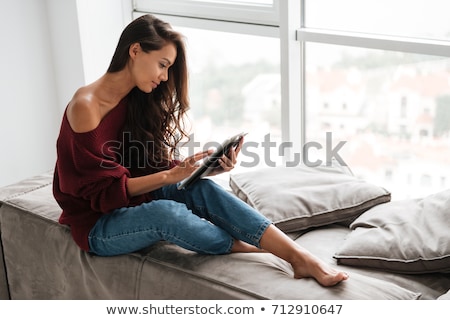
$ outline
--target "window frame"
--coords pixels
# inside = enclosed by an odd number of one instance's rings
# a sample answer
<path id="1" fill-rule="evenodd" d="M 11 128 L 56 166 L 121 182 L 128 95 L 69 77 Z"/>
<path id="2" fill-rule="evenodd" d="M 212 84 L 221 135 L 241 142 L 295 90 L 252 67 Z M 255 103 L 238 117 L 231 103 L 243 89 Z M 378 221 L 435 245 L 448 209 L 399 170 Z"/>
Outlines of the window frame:
<path id="1" fill-rule="evenodd" d="M 385 50 L 409 53 L 421 54 L 437 56 L 450 57 L 450 41 L 419 38 L 414 38 L 398 36 L 393 36 L 363 33 L 349 32 L 321 29 L 316 29 L 303 27 L 296 31 L 296 36 L 299 42 L 311 42 L 356 47 L 361 48 Z"/>
<path id="2" fill-rule="evenodd" d="M 229 22 L 235 22 L 278 27 L 278 16 L 279 0 L 273 0 L 273 6 L 263 5 L 253 5 L 242 3 L 243 4 L 220 2 L 213 2 L 194 0 L 134 0 L 133 5 L 134 11 L 141 12 L 167 15 Z"/>
<path id="3" fill-rule="evenodd" d="M 297 0 L 293 2 L 287 1 L 291 5 L 295 2 L 300 2 L 300 11 L 299 15 L 300 21 L 300 27 L 295 31 L 296 35 L 296 39 L 300 44 L 300 55 L 299 59 L 301 80 L 296 85 L 300 86 L 298 101 L 300 101 L 300 107 L 302 116 L 300 127 L 306 128 L 306 100 L 305 96 L 306 88 L 305 78 L 306 72 L 306 45 L 309 43 L 318 43 L 370 49 L 374 49 L 437 56 L 450 57 L 450 41 L 401 36 L 396 36 L 366 33 L 351 32 L 336 30 L 310 28 L 305 26 L 305 4 L 306 0 Z M 302 129 L 301 136 L 302 145 L 304 145 L 306 137 L 306 132 Z M 282 6 L 280 10 L 297 10 L 289 6 L 286 8 Z M 295 90 L 289 94 L 296 94 Z"/>
<path id="4" fill-rule="evenodd" d="M 306 101 L 305 97 L 306 87 L 305 79 L 306 71 L 306 44 L 311 43 L 318 43 L 421 54 L 436 56 L 450 57 L 450 41 L 442 40 L 350 32 L 305 27 L 305 0 L 274 0 L 273 6 L 264 6 L 222 3 L 203 1 L 177 0 L 133 0 L 133 6 L 134 16 L 150 13 L 168 17 L 184 26 L 214 30 L 276 37 L 280 38 L 281 107 L 282 140 L 291 142 L 293 146 L 288 156 L 298 153 L 303 154 L 302 148 L 305 144 L 305 121 Z"/>
<path id="5" fill-rule="evenodd" d="M 173 15 L 165 13 L 150 12 L 163 20 L 169 20 L 174 24 L 184 27 L 195 28 L 209 30 L 243 34 L 256 35 L 271 37 L 279 37 L 279 31 L 278 27 L 266 25 L 252 24 L 231 21 L 211 20 L 203 18 Z M 150 13 L 145 11 L 133 11 L 133 19 L 148 13 Z"/>

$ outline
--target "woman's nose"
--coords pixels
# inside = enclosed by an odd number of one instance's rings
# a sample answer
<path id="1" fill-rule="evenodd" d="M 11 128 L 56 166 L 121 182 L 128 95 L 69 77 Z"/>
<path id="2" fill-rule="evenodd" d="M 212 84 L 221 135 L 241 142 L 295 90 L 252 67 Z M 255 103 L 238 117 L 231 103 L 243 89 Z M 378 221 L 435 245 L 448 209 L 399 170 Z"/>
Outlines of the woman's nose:
<path id="1" fill-rule="evenodd" d="M 160 76 L 160 79 L 163 81 L 167 81 L 168 79 L 168 71 L 166 70 L 162 72 Z"/>

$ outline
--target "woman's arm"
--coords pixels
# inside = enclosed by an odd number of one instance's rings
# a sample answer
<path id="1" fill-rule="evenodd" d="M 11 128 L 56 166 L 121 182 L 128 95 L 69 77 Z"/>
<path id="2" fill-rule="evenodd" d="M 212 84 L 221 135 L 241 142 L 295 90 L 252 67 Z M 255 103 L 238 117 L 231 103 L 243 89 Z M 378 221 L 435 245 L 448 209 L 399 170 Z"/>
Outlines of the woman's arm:
<path id="1" fill-rule="evenodd" d="M 190 176 L 198 167 L 197 162 L 212 153 L 211 149 L 206 151 L 200 152 L 188 157 L 173 168 L 152 174 L 139 177 L 128 178 L 127 183 L 127 191 L 130 197 L 136 196 L 156 190 L 166 185 L 174 184 Z"/>

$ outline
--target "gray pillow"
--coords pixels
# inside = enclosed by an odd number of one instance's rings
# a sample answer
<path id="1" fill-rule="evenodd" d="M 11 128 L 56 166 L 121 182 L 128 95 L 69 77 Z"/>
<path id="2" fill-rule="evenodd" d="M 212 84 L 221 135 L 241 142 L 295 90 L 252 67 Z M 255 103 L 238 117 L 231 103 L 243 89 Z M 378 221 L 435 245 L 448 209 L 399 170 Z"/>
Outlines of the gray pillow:
<path id="1" fill-rule="evenodd" d="M 342 264 L 375 268 L 397 272 L 414 274 L 436 272 L 450 272 L 450 189 L 421 199 L 415 199 L 392 202 L 375 207 L 366 212 L 353 222 L 350 227 L 352 231 L 335 254 L 338 263 Z"/>
<path id="2" fill-rule="evenodd" d="M 277 227 L 286 232 L 291 232 L 338 222 L 352 220 L 368 209 L 378 204 L 390 201 L 390 193 L 383 188 L 359 179 L 352 175 L 346 167 L 333 167 L 329 166 L 315 167 L 300 166 L 298 167 L 283 167 L 267 168 L 236 174 L 230 176 L 230 187 L 237 196 L 252 206 L 272 221 Z"/>
<path id="3" fill-rule="evenodd" d="M 448 291 L 446 291 L 448 292 L 444 294 L 437 298 L 437 300 L 450 300 L 450 290 Z"/>

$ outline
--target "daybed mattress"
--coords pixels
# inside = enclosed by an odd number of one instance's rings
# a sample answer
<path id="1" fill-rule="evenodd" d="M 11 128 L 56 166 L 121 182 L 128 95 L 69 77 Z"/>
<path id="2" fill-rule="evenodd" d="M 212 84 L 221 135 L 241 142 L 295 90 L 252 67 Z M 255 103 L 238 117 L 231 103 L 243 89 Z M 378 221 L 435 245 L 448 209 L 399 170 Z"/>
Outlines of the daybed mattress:
<path id="1" fill-rule="evenodd" d="M 137 253 L 113 257 L 100 257 L 91 255 L 80 250 L 71 239 L 69 229 L 57 222 L 61 210 L 52 197 L 52 173 L 47 173 L 5 188 L 0 191 L 1 206 L 0 211 L 1 242 L 3 251 L 4 270 L 0 270 L 0 276 L 6 275 L 9 288 L 0 288 L 0 292 L 8 292 L 10 299 L 308 299 L 436 299 L 446 293 L 450 287 L 450 275 L 438 273 L 415 275 L 408 275 L 344 266 L 336 266 L 350 273 L 350 279 L 332 288 L 324 288 L 311 279 L 294 279 L 292 270 L 286 262 L 268 253 L 238 253 L 220 256 L 200 255 L 164 242 Z M 289 233 L 290 237 L 330 264 L 336 265 L 333 255 L 350 230 L 342 225 L 331 225 L 302 232 Z"/>

